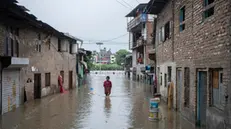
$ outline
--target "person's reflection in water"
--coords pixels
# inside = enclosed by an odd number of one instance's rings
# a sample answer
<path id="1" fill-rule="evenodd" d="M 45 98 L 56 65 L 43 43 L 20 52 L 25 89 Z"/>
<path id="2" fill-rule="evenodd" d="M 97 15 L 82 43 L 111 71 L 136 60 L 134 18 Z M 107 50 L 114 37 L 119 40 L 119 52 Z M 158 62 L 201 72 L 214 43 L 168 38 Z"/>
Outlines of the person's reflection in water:
<path id="1" fill-rule="evenodd" d="M 104 110 L 106 117 L 106 118 L 110 118 L 111 110 L 111 101 L 109 96 L 106 96 L 105 99 L 105 105 Z"/>

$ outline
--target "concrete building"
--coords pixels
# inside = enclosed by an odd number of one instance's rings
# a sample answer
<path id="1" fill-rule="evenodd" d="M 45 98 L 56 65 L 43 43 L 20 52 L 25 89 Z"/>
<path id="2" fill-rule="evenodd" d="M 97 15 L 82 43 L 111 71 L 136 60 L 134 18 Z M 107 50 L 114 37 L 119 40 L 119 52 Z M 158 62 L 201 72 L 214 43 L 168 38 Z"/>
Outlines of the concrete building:
<path id="1" fill-rule="evenodd" d="M 158 80 L 159 84 L 159 90 L 165 101 L 167 99 L 169 82 L 174 82 L 173 104 L 172 106 L 180 112 L 186 118 L 197 125 L 207 126 L 207 128 L 212 129 L 230 128 L 231 123 L 230 114 L 231 110 L 230 99 L 231 90 L 230 86 L 231 82 L 230 69 L 230 63 L 231 59 L 230 52 L 230 45 L 231 39 L 230 35 L 231 17 L 231 0 L 195 0 L 191 1 L 181 0 L 162 0 L 161 2 L 158 0 L 151 0 L 147 6 L 149 13 L 157 15 L 156 32 L 155 44 L 157 67 Z"/>
<path id="2" fill-rule="evenodd" d="M 14 110 L 26 101 L 28 101 L 59 92 L 58 81 L 58 75 L 61 74 L 64 80 L 64 89 L 70 89 L 76 87 L 76 56 L 78 48 L 77 39 L 67 34 L 61 33 L 42 21 L 38 21 L 35 16 L 27 13 L 25 7 L 16 5 L 16 1 L 6 1 L 1 1 L 0 8 L 1 8 L 0 37 L 0 45 L 1 73 L 0 71 L 1 78 L 0 107 L 1 113 L 5 113 Z"/>
<path id="3" fill-rule="evenodd" d="M 143 78 L 145 74 L 145 66 L 150 65 L 151 62 L 149 58 L 148 57 L 148 51 L 153 48 L 152 41 L 152 37 L 151 35 L 153 31 L 153 24 L 154 16 L 150 14 L 147 14 L 143 13 L 146 9 L 147 4 L 140 4 L 135 8 L 128 14 L 126 16 L 128 19 L 127 29 L 129 33 L 129 49 L 133 50 L 132 51 L 132 58 L 133 76 L 134 78 L 132 79 L 136 79 Z"/>
<path id="4" fill-rule="evenodd" d="M 110 49 L 108 51 L 106 48 L 102 48 L 104 49 L 101 49 L 99 53 L 98 52 L 97 63 L 104 64 L 110 64 L 111 61 L 111 57 L 112 53 Z"/>
<path id="5" fill-rule="evenodd" d="M 110 63 L 112 64 L 116 63 L 116 59 L 115 54 L 111 54 L 110 57 Z"/>

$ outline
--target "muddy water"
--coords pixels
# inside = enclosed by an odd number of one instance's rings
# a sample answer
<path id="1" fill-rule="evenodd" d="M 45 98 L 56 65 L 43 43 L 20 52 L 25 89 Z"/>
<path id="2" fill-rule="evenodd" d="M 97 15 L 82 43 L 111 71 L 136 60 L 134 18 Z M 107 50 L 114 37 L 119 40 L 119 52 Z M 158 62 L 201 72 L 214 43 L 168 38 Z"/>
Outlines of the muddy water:
<path id="1" fill-rule="evenodd" d="M 92 74 L 89 78 L 88 84 L 77 89 L 66 93 L 51 96 L 25 104 L 25 106 L 17 109 L 17 111 L 5 114 L 1 117 L 1 128 L 4 129 L 149 129 L 153 128 L 158 129 L 194 129 L 192 124 L 183 119 L 179 114 L 171 111 L 167 111 L 165 104 L 160 104 L 161 120 L 157 122 L 150 122 L 148 119 L 148 103 L 150 87 L 141 83 L 126 80 L 123 74 L 111 75 L 110 74 L 113 87 L 111 96 L 107 98 L 104 95 L 104 91 L 102 85 L 106 75 Z M 93 94 L 90 94 L 90 88 L 93 88 Z"/>

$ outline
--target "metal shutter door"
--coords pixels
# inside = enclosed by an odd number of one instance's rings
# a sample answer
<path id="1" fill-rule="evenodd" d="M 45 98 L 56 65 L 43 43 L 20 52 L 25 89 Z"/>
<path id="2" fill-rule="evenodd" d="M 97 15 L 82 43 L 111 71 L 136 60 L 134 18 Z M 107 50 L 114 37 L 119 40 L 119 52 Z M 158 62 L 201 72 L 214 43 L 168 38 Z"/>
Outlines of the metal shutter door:
<path id="1" fill-rule="evenodd" d="M 20 101 L 20 94 L 19 77 L 19 70 L 3 70 L 2 77 L 2 113 L 5 113 L 10 111 L 18 107 L 19 107 Z"/>

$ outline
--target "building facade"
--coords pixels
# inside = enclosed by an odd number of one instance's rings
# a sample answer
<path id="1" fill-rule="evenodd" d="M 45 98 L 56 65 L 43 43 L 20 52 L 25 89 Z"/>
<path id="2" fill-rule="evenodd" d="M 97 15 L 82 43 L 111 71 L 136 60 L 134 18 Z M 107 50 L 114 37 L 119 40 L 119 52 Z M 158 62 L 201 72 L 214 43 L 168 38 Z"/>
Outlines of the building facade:
<path id="1" fill-rule="evenodd" d="M 172 106 L 180 112 L 186 118 L 197 125 L 206 126 L 210 129 L 229 127 L 231 122 L 230 115 L 230 102 L 231 100 L 229 96 L 231 92 L 230 87 L 230 82 L 231 78 L 230 71 L 230 63 L 231 59 L 230 52 L 230 47 L 231 39 L 230 35 L 231 17 L 231 0 L 196 0 L 192 1 L 180 0 L 163 0 L 162 2 L 151 0 L 146 8 L 151 8 L 149 13 L 157 15 L 156 34 L 156 57 L 157 63 L 158 87 L 161 94 L 165 100 L 167 100 L 169 85 L 168 85 L 171 81 L 174 85 L 173 101 Z"/>
<path id="2" fill-rule="evenodd" d="M 58 75 L 62 74 L 64 81 L 63 85 L 65 89 L 70 89 L 76 87 L 76 57 L 78 45 L 77 43 L 77 39 L 67 34 L 62 33 L 56 30 L 47 24 L 37 20 L 35 16 L 27 13 L 25 8 L 17 5 L 14 1 L 1 1 L 1 10 L 2 8 L 1 18 L 5 19 L 0 21 L 0 42 L 1 72 L 0 71 L 1 79 L 1 93 L 0 97 L 1 103 L 0 109 L 2 114 L 14 110 L 26 101 L 36 99 L 59 92 L 58 79 Z"/>
<path id="3" fill-rule="evenodd" d="M 96 54 L 94 55 L 96 55 L 95 59 L 97 60 L 97 63 L 102 64 L 110 64 L 112 60 L 113 61 L 116 59 L 112 57 L 114 56 L 110 56 L 113 55 L 110 49 L 108 50 L 105 48 L 102 49 L 100 49 L 100 52 Z"/>
<path id="4" fill-rule="evenodd" d="M 133 50 L 132 51 L 132 59 L 133 75 L 133 79 L 137 79 L 138 80 L 144 78 L 145 74 L 145 68 L 146 66 L 151 64 L 151 60 L 147 57 L 149 57 L 149 55 L 148 51 L 153 48 L 152 39 L 153 26 L 154 16 L 150 14 L 142 13 L 145 11 L 147 4 L 140 4 L 135 8 L 128 14 L 126 16 L 128 19 L 127 29 L 129 33 L 129 49 Z"/>
<path id="5" fill-rule="evenodd" d="M 110 57 L 110 63 L 112 64 L 116 63 L 116 58 L 115 54 L 111 54 Z"/>

